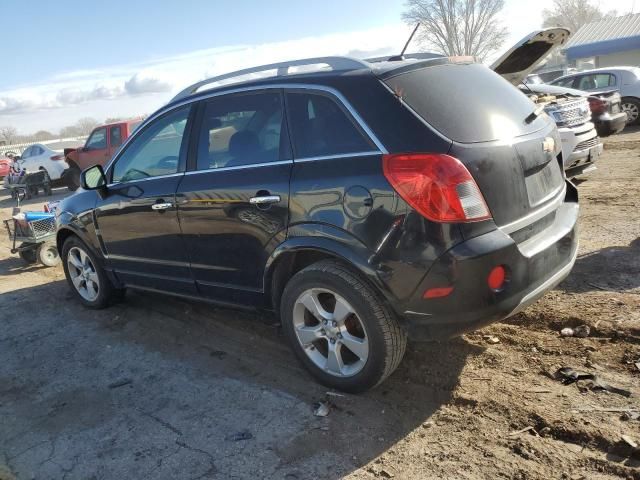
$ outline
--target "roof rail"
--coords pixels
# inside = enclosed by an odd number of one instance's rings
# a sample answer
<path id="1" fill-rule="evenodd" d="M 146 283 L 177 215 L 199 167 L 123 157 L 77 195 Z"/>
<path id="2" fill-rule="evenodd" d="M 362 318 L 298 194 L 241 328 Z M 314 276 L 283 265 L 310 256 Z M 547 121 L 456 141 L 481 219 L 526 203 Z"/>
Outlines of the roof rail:
<path id="1" fill-rule="evenodd" d="M 438 53 L 424 52 L 417 53 L 403 54 L 400 59 L 400 56 L 386 56 L 370 58 L 364 60 L 369 63 L 376 63 L 390 61 L 399 61 L 412 59 L 419 60 L 423 60 L 437 58 L 443 58 L 447 56 Z"/>
<path id="2" fill-rule="evenodd" d="M 342 70 L 353 70 L 365 68 L 370 68 L 370 66 L 366 61 L 354 59 L 349 57 L 330 56 L 328 57 L 320 57 L 289 61 L 253 67 L 228 73 L 201 81 L 189 86 L 176 95 L 170 102 L 173 102 L 186 97 L 196 92 L 204 86 L 219 82 L 225 80 L 250 74 L 262 72 L 270 70 L 277 70 L 276 76 L 283 76 L 288 75 L 289 68 L 299 66 L 322 64 L 327 64 L 333 71 Z"/>

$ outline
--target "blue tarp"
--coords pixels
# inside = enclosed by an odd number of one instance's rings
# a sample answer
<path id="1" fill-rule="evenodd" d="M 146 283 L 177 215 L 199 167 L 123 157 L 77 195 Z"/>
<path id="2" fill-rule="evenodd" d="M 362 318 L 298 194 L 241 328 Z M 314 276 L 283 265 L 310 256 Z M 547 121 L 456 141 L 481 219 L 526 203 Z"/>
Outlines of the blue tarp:
<path id="1" fill-rule="evenodd" d="M 565 52 L 568 60 L 573 60 L 583 58 L 587 58 L 638 49 L 640 49 L 640 36 L 635 36 L 631 37 L 626 37 L 573 46 L 566 49 Z"/>

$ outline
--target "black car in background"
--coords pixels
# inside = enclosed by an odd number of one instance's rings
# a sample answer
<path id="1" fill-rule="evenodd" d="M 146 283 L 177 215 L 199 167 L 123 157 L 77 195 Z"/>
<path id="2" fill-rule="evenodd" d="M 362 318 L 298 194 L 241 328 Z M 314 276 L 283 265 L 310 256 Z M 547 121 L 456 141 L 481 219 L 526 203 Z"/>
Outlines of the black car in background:
<path id="1" fill-rule="evenodd" d="M 564 178 L 559 154 L 560 144 L 554 122 L 508 82 L 486 67 L 463 59 L 396 60 L 373 63 L 332 56 L 243 70 L 193 85 L 146 120 L 105 167 L 96 166 L 82 172 L 82 189 L 62 202 L 58 211 L 57 243 L 69 285 L 86 307 L 103 308 L 130 287 L 232 305 L 271 309 L 278 313 L 295 354 L 317 379 L 332 387 L 354 392 L 374 387 L 393 372 L 403 357 L 407 339 L 427 340 L 458 335 L 519 312 L 567 276 L 577 256 L 577 190 Z"/>

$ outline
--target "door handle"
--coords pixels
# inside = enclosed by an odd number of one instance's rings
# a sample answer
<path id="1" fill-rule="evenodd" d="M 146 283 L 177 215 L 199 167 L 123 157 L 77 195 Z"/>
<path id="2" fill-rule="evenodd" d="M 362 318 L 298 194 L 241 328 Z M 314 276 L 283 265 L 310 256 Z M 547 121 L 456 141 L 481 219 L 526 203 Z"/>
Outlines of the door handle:
<path id="1" fill-rule="evenodd" d="M 253 205 L 266 205 L 280 202 L 282 198 L 278 195 L 267 195 L 263 196 L 251 197 L 248 202 Z"/>
<path id="2" fill-rule="evenodd" d="M 152 209 L 155 210 L 159 211 L 166 210 L 172 207 L 173 205 L 173 203 L 169 202 L 165 202 L 163 203 L 156 203 L 151 206 Z"/>

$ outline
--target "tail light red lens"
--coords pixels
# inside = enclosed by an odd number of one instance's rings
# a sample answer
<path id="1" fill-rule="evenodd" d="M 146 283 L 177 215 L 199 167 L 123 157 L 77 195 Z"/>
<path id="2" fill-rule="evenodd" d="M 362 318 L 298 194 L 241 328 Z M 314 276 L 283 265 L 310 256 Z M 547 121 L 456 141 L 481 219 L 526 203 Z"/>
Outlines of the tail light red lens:
<path id="1" fill-rule="evenodd" d="M 472 222 L 492 218 L 480 189 L 467 169 L 457 158 L 444 154 L 414 153 L 405 154 L 387 154 L 383 156 L 383 168 L 385 177 L 404 200 L 427 219 L 438 222 Z"/>
<path id="2" fill-rule="evenodd" d="M 592 113 L 599 114 L 605 113 L 607 110 L 607 101 L 596 97 L 588 97 L 590 108 Z"/>
<path id="3" fill-rule="evenodd" d="M 62 160 L 64 159 L 64 155 L 60 154 L 56 155 L 54 155 L 50 157 L 50 159 L 55 161 Z"/>

